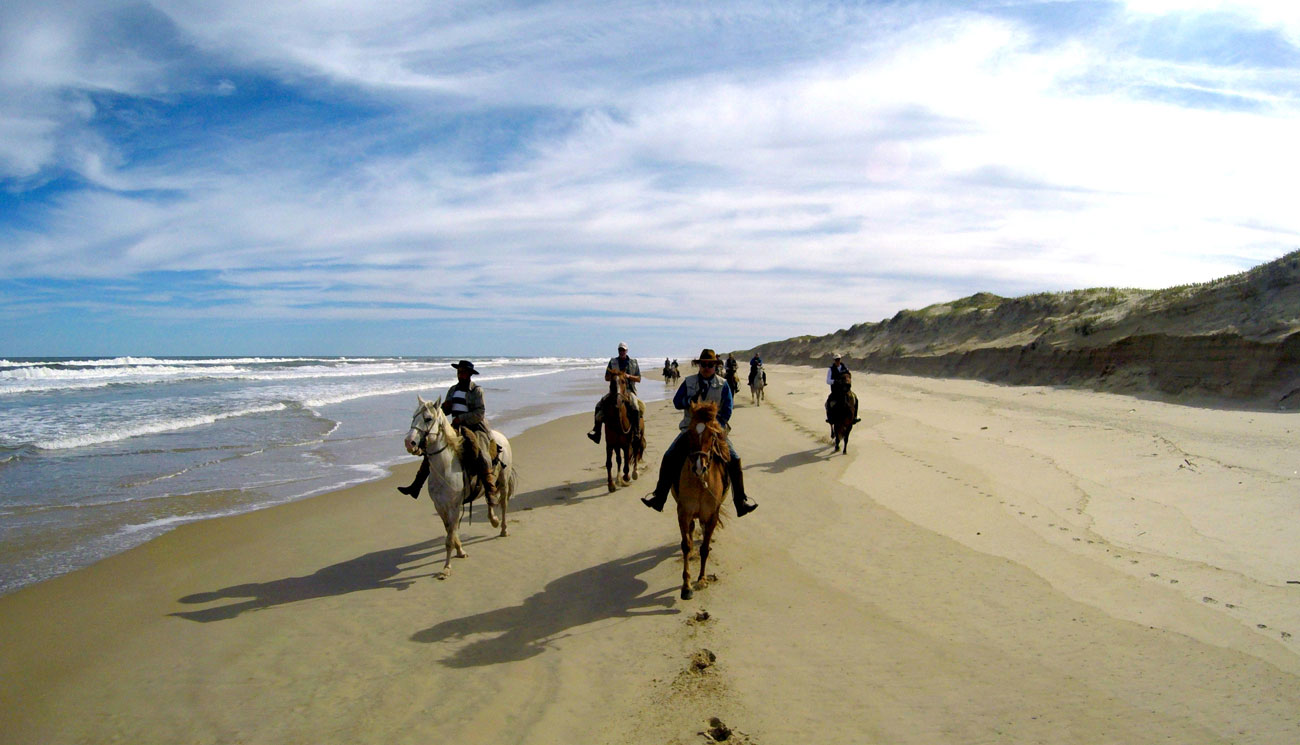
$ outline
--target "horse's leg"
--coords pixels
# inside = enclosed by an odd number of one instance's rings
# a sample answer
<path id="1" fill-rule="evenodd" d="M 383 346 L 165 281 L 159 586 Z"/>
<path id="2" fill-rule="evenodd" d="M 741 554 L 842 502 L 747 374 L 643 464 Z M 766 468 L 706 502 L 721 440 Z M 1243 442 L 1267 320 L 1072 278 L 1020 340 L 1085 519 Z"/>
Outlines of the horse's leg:
<path id="1" fill-rule="evenodd" d="M 703 533 L 701 542 L 700 553 L 700 568 L 696 586 L 698 588 L 706 587 L 705 578 L 707 562 L 710 550 L 712 536 L 718 522 L 719 512 L 715 509 L 713 516 L 708 520 L 702 522 Z"/>
<path id="2" fill-rule="evenodd" d="M 497 479 L 498 489 L 498 503 L 500 511 L 500 527 L 499 536 L 504 537 L 508 535 L 506 523 L 506 517 L 508 501 L 513 491 L 513 484 L 510 480 L 514 477 L 510 472 L 508 467 L 503 467 L 498 469 Z"/>
<path id="3" fill-rule="evenodd" d="M 460 515 L 460 505 L 458 501 L 448 505 L 441 504 L 435 501 L 439 515 L 443 522 L 446 533 L 445 540 L 445 554 L 444 565 L 441 571 L 436 575 L 438 579 L 446 579 L 450 573 L 452 556 L 465 559 L 466 555 L 460 543 L 458 535 L 458 526 Z"/>
<path id="4" fill-rule="evenodd" d="M 622 475 L 621 481 L 623 486 L 630 485 L 631 481 L 629 473 L 631 465 L 631 441 L 626 439 L 619 450 L 619 455 L 621 462 L 620 467 Z"/>
<path id="5" fill-rule="evenodd" d="M 681 547 L 683 555 L 681 598 L 687 601 L 693 597 L 693 591 L 690 585 L 690 572 L 689 559 L 692 545 L 694 526 L 694 519 L 683 511 L 679 511 L 679 527 L 681 535 Z"/>
<path id="6" fill-rule="evenodd" d="M 613 466 L 614 446 L 612 441 L 613 435 L 613 429 L 607 426 L 606 431 L 606 458 L 605 465 L 607 472 L 607 484 L 609 492 L 614 492 L 616 488 L 613 473 Z"/>

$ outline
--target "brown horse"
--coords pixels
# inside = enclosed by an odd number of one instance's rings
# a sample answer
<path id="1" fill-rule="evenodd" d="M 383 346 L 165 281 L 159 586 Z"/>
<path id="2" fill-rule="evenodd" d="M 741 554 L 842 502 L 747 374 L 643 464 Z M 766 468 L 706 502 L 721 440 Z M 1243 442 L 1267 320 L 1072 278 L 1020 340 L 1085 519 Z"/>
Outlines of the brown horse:
<path id="1" fill-rule="evenodd" d="M 683 557 L 681 599 L 692 599 L 694 589 L 702 589 L 706 585 L 705 574 L 712 536 L 716 528 L 720 527 L 721 508 L 729 483 L 725 472 L 730 456 L 726 430 L 717 420 L 717 404 L 712 402 L 698 402 L 690 405 L 690 423 L 685 433 L 690 453 L 672 490 L 676 502 Z M 703 532 L 699 551 L 700 571 L 693 589 L 690 581 L 690 560 L 695 524 L 697 519 Z"/>
<path id="2" fill-rule="evenodd" d="M 842 443 L 844 453 L 847 454 L 849 436 L 854 425 L 858 419 L 858 399 L 851 389 L 851 373 L 845 372 L 832 389 L 832 398 L 827 417 L 831 420 L 831 435 L 834 445 L 834 452 L 840 452 Z"/>
<path id="3" fill-rule="evenodd" d="M 628 393 L 626 372 L 614 371 L 610 380 L 610 393 L 603 401 L 603 420 L 606 449 L 606 462 L 608 489 L 611 493 L 616 489 L 614 463 L 616 459 L 621 472 L 621 484 L 626 486 L 639 476 L 639 464 L 645 449 L 644 426 L 638 407 Z"/>

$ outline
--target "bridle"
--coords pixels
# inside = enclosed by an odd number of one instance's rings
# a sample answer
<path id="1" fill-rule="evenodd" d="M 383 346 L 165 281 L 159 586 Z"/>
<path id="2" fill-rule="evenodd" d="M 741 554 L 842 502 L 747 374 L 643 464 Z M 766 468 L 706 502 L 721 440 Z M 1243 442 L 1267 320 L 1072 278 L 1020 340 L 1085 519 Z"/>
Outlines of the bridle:
<path id="1" fill-rule="evenodd" d="M 438 436 L 442 443 L 441 447 L 431 451 L 427 449 L 427 442 L 432 433 L 436 420 L 436 415 L 430 412 L 429 405 L 426 403 L 422 410 L 424 415 L 421 419 L 421 424 L 425 426 L 423 429 L 419 426 L 413 426 L 417 431 L 421 433 L 419 444 L 423 457 L 428 457 L 442 452 L 450 446 L 450 442 L 439 432 Z"/>

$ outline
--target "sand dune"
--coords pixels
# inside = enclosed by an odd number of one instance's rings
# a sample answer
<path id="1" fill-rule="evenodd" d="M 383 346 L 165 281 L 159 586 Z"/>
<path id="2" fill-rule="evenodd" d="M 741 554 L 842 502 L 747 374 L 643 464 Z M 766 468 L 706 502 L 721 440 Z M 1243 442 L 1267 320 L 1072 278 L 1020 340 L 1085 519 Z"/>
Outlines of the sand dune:
<path id="1" fill-rule="evenodd" d="M 709 563 L 718 580 L 687 602 L 676 598 L 680 569 L 674 518 L 638 504 L 678 420 L 667 401 L 650 405 L 650 473 L 627 489 L 606 493 L 602 451 L 581 436 L 590 420 L 576 416 L 536 427 L 514 441 L 521 479 L 509 538 L 496 538 L 480 508 L 465 532 L 467 553 L 446 582 L 432 578 L 441 562 L 442 535 L 428 498 L 416 503 L 393 490 L 413 465 L 386 480 L 247 515 L 194 524 L 89 568 L 0 598 L 0 742 L 697 743 L 707 735 L 754 743 L 1290 743 L 1300 738 L 1300 584 L 1300 537 L 1293 505 L 1300 486 L 1296 415 L 1183 407 L 1094 392 L 866 375 L 855 381 L 864 412 L 845 456 L 832 456 L 820 420 L 825 387 L 818 370 L 780 366 L 769 371 L 769 406 L 751 407 L 744 396 L 732 422 L 758 512 L 727 522 Z"/>

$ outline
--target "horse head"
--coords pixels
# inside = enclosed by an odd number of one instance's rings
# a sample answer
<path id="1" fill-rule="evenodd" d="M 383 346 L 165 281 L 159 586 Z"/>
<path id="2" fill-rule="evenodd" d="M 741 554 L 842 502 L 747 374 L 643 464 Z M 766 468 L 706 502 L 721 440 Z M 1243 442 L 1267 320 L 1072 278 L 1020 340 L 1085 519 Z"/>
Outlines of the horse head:
<path id="1" fill-rule="evenodd" d="M 718 404 L 709 400 L 690 404 L 690 421 L 687 431 L 691 448 L 689 459 L 692 470 L 697 476 L 704 478 L 715 463 L 724 464 L 729 457 L 729 448 L 726 441 L 726 430 L 717 419 Z"/>
<path id="2" fill-rule="evenodd" d="M 413 455 L 424 455 L 424 442 L 431 432 L 445 420 L 441 407 L 441 396 L 434 402 L 429 402 L 417 395 L 418 406 L 413 415 L 410 428 L 404 439 L 404 445 L 406 450 Z"/>
<path id="3" fill-rule="evenodd" d="M 609 382 L 609 392 L 617 394 L 621 399 L 626 397 L 627 393 L 627 373 L 621 371 L 611 371 Z"/>

